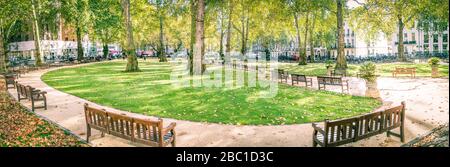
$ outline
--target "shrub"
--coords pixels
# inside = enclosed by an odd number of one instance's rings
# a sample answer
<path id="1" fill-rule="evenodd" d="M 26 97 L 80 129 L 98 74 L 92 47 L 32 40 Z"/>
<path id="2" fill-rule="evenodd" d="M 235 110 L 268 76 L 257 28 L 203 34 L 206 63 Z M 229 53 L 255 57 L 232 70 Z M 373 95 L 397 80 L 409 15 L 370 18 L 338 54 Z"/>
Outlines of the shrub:
<path id="1" fill-rule="evenodd" d="M 433 66 L 438 65 L 441 60 L 440 59 L 436 57 L 433 57 L 428 60 L 429 65 Z"/>
<path id="2" fill-rule="evenodd" d="M 360 67 L 359 71 L 361 78 L 362 78 L 369 82 L 375 82 L 377 77 L 376 72 L 376 65 L 374 63 L 370 62 L 366 62 Z"/>

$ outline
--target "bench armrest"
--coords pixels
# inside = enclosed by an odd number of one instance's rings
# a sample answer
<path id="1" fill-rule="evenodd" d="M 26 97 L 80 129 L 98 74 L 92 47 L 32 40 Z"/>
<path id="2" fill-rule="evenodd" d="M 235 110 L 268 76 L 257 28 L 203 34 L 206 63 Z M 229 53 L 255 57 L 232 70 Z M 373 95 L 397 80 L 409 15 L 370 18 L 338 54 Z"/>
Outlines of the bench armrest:
<path id="1" fill-rule="evenodd" d="M 176 126 L 176 124 L 177 123 L 174 122 L 170 123 L 167 127 L 163 129 L 162 134 L 162 136 L 164 136 L 169 132 L 174 130 Z"/>
<path id="2" fill-rule="evenodd" d="M 312 123 L 312 126 L 314 130 L 320 133 L 324 136 L 325 136 L 325 132 L 322 128 L 318 127 L 316 123 Z"/>

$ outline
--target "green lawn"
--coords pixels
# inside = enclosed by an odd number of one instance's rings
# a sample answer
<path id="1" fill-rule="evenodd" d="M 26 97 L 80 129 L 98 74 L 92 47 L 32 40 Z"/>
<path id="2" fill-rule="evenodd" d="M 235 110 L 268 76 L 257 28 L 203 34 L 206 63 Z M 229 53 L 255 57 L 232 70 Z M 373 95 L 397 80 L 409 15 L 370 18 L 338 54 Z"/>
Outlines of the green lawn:
<path id="1" fill-rule="evenodd" d="M 392 71 L 397 67 L 416 67 L 416 76 L 425 77 L 423 76 L 431 77 L 431 67 L 427 64 L 423 63 L 419 64 L 411 63 L 386 63 L 382 64 L 377 64 L 377 74 L 381 76 L 392 76 Z M 305 66 L 300 66 L 291 62 L 290 64 L 284 64 L 279 66 L 280 69 L 285 69 L 291 73 L 295 73 L 302 74 L 309 76 L 326 76 L 326 65 L 322 63 L 310 63 Z M 447 77 L 449 72 L 449 65 L 448 64 L 444 65 L 439 65 L 439 72 L 441 76 Z M 359 70 L 359 65 L 349 64 L 348 67 L 348 73 L 352 76 L 356 76 L 356 74 Z"/>
<path id="2" fill-rule="evenodd" d="M 147 62 L 140 62 L 139 66 L 142 72 L 134 73 L 123 73 L 126 63 L 123 61 L 110 62 L 90 65 L 82 67 L 62 69 L 50 72 L 41 77 L 49 85 L 57 89 L 100 104 L 127 111 L 149 115 L 175 119 L 228 124 L 257 125 L 294 124 L 348 117 L 369 112 L 381 105 L 379 101 L 369 98 L 352 96 L 326 91 L 316 91 L 279 84 L 278 93 L 274 98 L 259 98 L 258 93 L 262 90 L 268 90 L 264 87 L 221 88 L 195 87 L 176 88 L 170 82 L 170 74 L 172 67 L 169 63 Z"/>

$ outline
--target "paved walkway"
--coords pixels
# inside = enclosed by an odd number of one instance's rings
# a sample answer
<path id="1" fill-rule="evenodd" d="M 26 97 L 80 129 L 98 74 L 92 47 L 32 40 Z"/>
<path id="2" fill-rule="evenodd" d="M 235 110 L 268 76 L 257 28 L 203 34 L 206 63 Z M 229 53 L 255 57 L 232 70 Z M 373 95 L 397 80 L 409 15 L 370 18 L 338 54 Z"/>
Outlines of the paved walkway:
<path id="1" fill-rule="evenodd" d="M 260 146 L 264 147 L 279 146 L 295 146 L 306 147 L 312 145 L 312 129 L 310 124 L 267 126 L 244 126 L 203 123 L 169 119 L 164 119 L 167 126 L 170 122 L 177 122 L 177 146 L 216 146 L 220 147 L 235 146 Z M 379 78 L 378 83 L 382 98 L 386 101 L 392 101 L 396 105 L 402 101 L 406 101 L 406 142 L 416 137 L 427 132 L 441 124 L 448 122 L 449 118 L 449 83 L 448 79 L 433 79 L 429 78 L 409 79 Z M 38 109 L 36 113 L 49 119 L 72 131 L 75 134 L 83 138 L 87 137 L 83 107 L 84 103 L 120 113 L 124 113 L 141 117 L 145 116 L 101 106 L 77 97 L 55 90 L 44 83 L 40 78 L 45 73 L 54 69 L 36 71 L 26 74 L 19 78 L 19 82 L 29 85 L 48 92 L 48 110 Z M 143 146 L 141 145 L 132 143 L 122 139 L 108 135 L 102 138 L 97 130 L 93 130 L 93 135 L 90 142 L 94 146 Z M 348 145 L 349 146 L 398 146 L 402 145 L 398 138 L 392 137 L 389 138 L 382 134 Z M 350 79 L 351 94 L 360 95 L 364 92 L 364 84 L 359 81 L 355 77 Z M 11 89 L 9 90 L 17 99 L 15 90 Z M 26 101 L 21 102 L 30 108 L 30 103 Z"/>

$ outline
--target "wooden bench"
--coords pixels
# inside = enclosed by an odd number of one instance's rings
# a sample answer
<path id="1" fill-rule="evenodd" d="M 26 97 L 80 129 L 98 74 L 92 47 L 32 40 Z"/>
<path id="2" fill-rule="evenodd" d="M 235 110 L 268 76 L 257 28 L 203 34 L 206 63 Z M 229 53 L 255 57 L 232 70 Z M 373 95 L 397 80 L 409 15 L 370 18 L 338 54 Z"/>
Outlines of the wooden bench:
<path id="1" fill-rule="evenodd" d="M 402 102 L 401 105 L 382 111 L 373 112 L 359 116 L 343 119 L 331 121 L 325 120 L 322 128 L 317 123 L 312 123 L 313 130 L 313 147 L 319 145 L 323 147 L 332 147 L 350 143 L 358 141 L 376 135 L 386 132 L 388 137 L 392 135 L 400 138 L 403 143 L 404 139 L 405 102 Z M 390 131 L 394 129 L 400 127 L 400 133 L 398 134 Z"/>
<path id="2" fill-rule="evenodd" d="M 335 76 L 346 77 L 347 75 L 347 71 L 345 70 L 335 70 L 331 71 L 331 76 Z"/>
<path id="3" fill-rule="evenodd" d="M 304 82 L 306 87 L 312 87 L 312 78 L 306 78 L 306 76 L 304 75 L 295 74 L 291 74 L 291 81 L 292 85 L 297 84 L 299 84 L 299 82 Z"/>
<path id="4" fill-rule="evenodd" d="M 46 96 L 47 92 L 43 91 L 37 89 L 27 85 L 27 86 L 21 84 L 17 82 L 16 83 L 17 95 L 19 103 L 21 100 L 28 99 L 31 103 L 32 112 L 33 111 L 35 111 L 35 109 L 44 108 L 44 110 L 47 110 L 47 105 Z M 43 104 L 39 106 L 36 106 L 36 102 L 39 102 L 37 101 L 42 101 Z"/>
<path id="5" fill-rule="evenodd" d="M 408 74 L 413 78 L 415 78 L 416 74 L 416 68 L 400 68 L 396 67 L 394 71 L 393 69 L 392 75 L 393 77 L 397 77 L 400 74 Z"/>
<path id="6" fill-rule="evenodd" d="M 344 89 L 348 94 L 349 90 L 349 85 L 347 80 L 343 80 L 343 78 L 341 77 L 331 77 L 317 76 L 318 84 L 318 86 L 319 90 L 324 89 L 324 90 L 326 89 L 326 85 L 335 86 L 341 86 L 342 93 L 344 93 Z"/>
<path id="7" fill-rule="evenodd" d="M 13 88 L 15 88 L 15 81 L 17 77 L 17 75 L 13 73 L 10 74 L 6 73 L 7 74 L 2 74 L 4 79 L 4 84 L 5 82 L 6 89 Z"/>
<path id="8" fill-rule="evenodd" d="M 21 100 L 25 100 L 28 99 L 28 93 L 26 91 L 26 87 L 18 82 L 16 80 L 16 85 L 15 83 L 16 87 L 18 100 L 20 102 Z"/>
<path id="9" fill-rule="evenodd" d="M 163 120 L 159 118 L 158 120 L 153 120 L 137 118 L 130 116 L 118 114 L 101 109 L 91 107 L 87 104 L 84 105 L 87 130 L 87 140 L 89 143 L 89 138 L 91 135 L 91 128 L 101 131 L 103 137 L 105 133 L 138 143 L 153 146 L 157 146 L 162 147 L 170 145 L 174 147 L 176 146 L 176 136 L 175 129 L 176 123 L 171 123 L 165 128 L 163 128 Z"/>
<path id="10" fill-rule="evenodd" d="M 281 69 L 278 69 L 278 79 L 282 80 L 281 81 L 281 83 L 287 83 L 287 82 L 289 75 L 288 73 Z"/>

